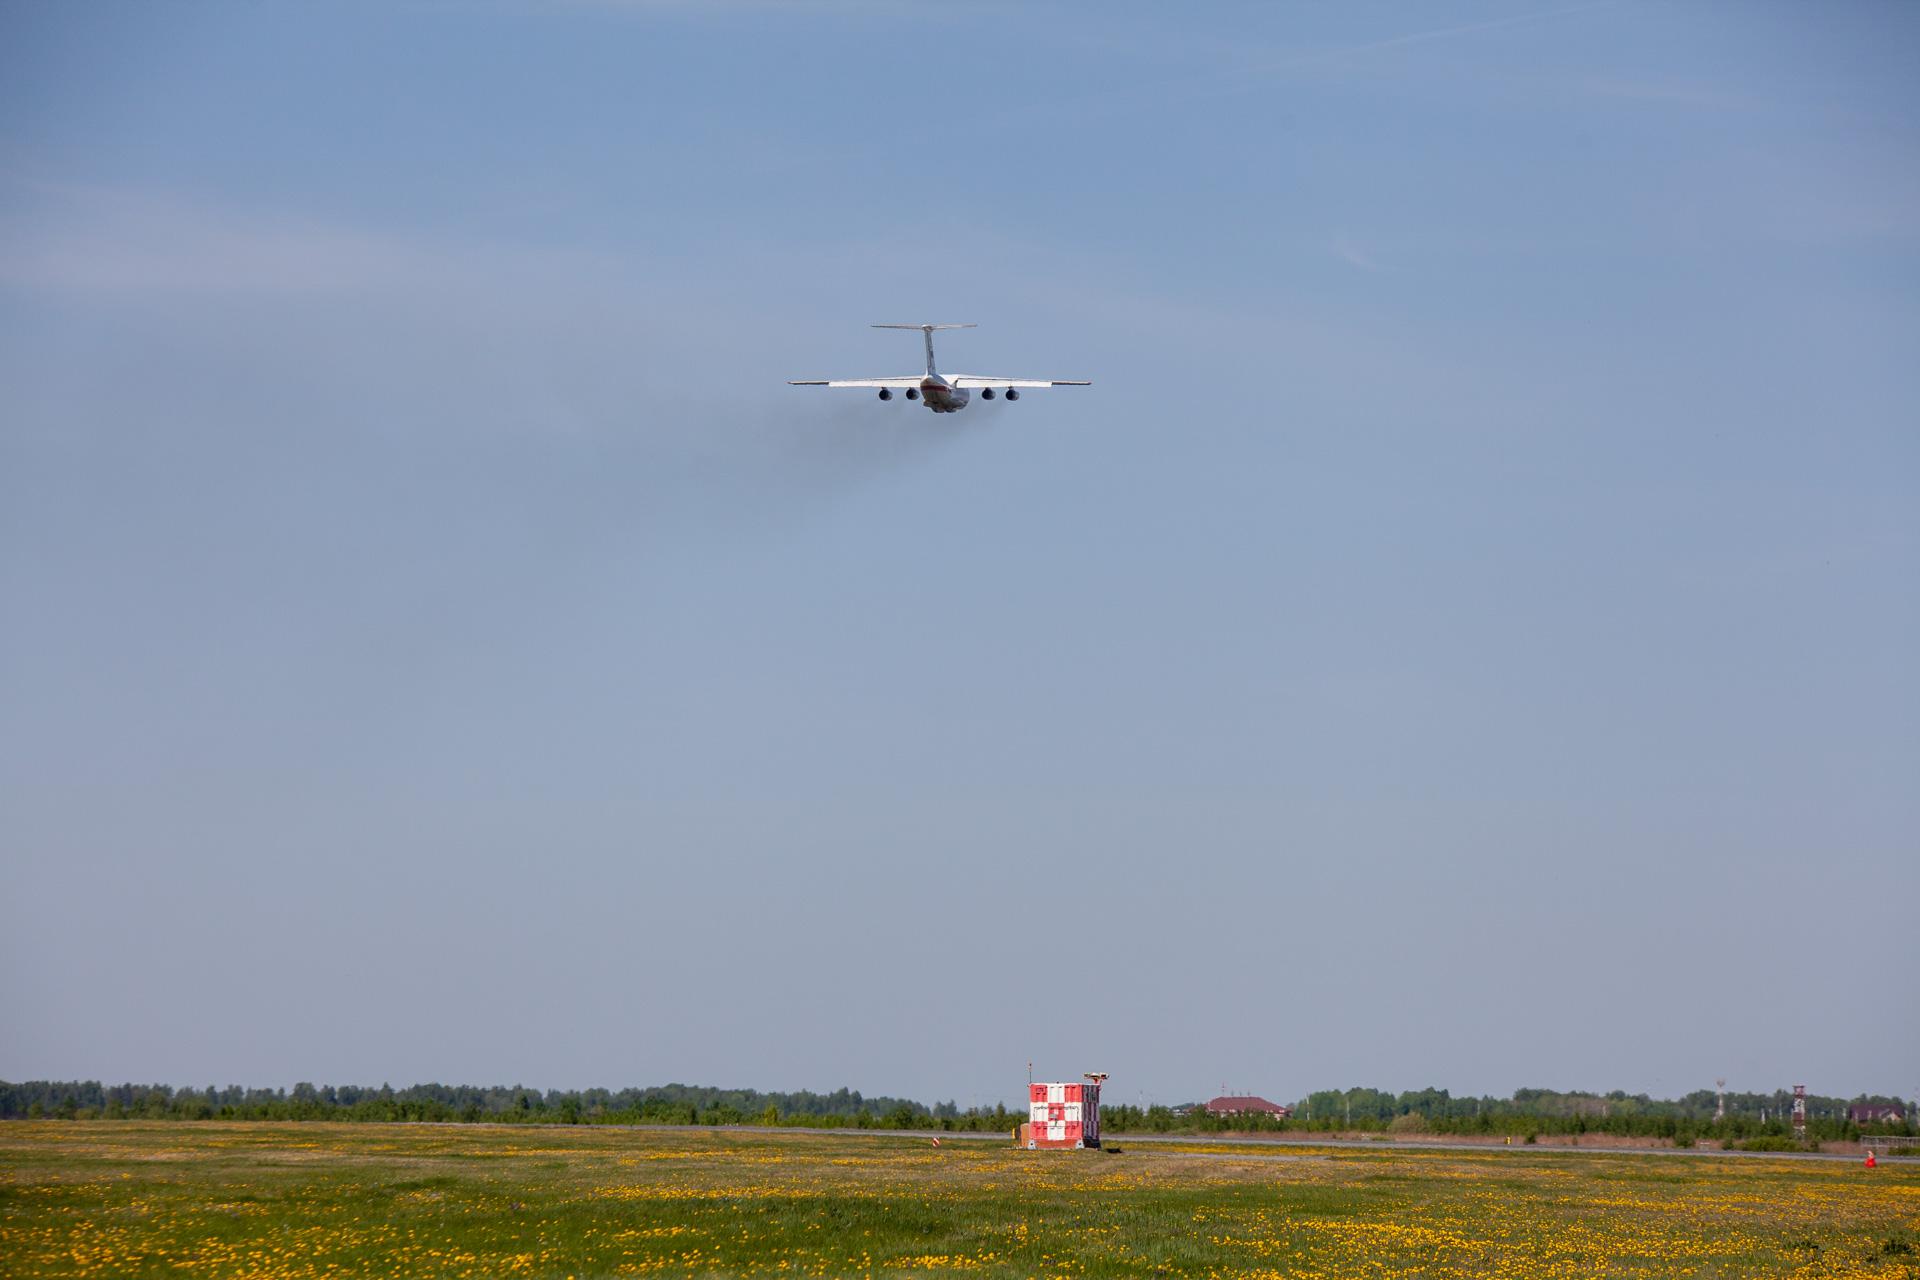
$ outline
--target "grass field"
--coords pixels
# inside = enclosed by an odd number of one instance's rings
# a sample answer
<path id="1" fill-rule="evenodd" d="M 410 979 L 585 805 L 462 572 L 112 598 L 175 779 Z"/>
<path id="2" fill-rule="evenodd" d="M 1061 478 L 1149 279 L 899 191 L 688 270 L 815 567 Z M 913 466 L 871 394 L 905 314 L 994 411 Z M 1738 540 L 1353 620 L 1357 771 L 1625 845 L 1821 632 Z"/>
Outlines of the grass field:
<path id="1" fill-rule="evenodd" d="M 1848 1162 L 1494 1150 L 1479 1152 L 1298 1148 L 1204 1152 L 1130 1146 L 1122 1153 L 1020 1151 L 994 1143 L 848 1135 L 540 1127 L 8 1122 L 0 1125 L 0 1273 L 10 1276 L 341 1277 L 893 1275 L 952 1269 L 984 1276 L 1841 1276 L 1920 1277 L 1920 1164 L 1905 1160 L 1870 1171 Z"/>

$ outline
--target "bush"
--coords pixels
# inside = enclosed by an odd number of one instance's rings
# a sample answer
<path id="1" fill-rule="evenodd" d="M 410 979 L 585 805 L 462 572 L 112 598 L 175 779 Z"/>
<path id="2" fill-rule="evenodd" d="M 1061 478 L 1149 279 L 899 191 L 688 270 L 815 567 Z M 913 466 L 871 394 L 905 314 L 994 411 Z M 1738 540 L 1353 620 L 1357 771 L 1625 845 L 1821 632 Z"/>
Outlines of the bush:
<path id="1" fill-rule="evenodd" d="M 1737 1150 L 1752 1152 L 1800 1152 L 1806 1149 L 1803 1144 L 1791 1138 L 1775 1136 L 1763 1136 L 1742 1141 L 1737 1144 Z"/>

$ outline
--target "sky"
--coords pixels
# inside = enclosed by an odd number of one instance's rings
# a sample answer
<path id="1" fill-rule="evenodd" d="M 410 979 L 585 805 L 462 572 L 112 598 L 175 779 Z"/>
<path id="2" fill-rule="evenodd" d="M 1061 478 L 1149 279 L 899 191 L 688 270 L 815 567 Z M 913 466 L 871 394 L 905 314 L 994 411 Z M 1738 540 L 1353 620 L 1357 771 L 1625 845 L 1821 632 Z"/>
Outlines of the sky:
<path id="1" fill-rule="evenodd" d="M 944 4 L 876 1 L 4 5 L 0 27 L 0 1077 L 253 1084 L 466 1082 L 614 1088 L 671 1081 L 1015 1102 L 1027 1080 L 1110 1071 L 1110 1098 L 1178 1103 L 1228 1088 L 1289 1101 L 1321 1088 L 1743 1090 L 1920 1094 L 1920 784 L 1920 9 L 1897 3 Z M 869 323 L 977 322 L 939 340 L 942 371 L 1093 381 L 946 414 L 785 380 L 918 373 L 919 339 Z"/>

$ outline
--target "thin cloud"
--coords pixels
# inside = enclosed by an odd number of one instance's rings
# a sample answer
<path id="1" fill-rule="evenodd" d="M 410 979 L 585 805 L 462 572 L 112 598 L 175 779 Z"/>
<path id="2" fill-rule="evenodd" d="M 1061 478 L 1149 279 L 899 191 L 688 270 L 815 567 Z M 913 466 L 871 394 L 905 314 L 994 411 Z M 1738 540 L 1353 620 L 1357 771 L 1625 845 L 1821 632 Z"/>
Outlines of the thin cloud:
<path id="1" fill-rule="evenodd" d="M 1697 85 L 1598 77 L 1587 77 L 1573 83 L 1576 91 L 1592 96 L 1661 105 L 1692 106 L 1723 109 L 1744 108 L 1754 105 L 1751 100 L 1723 91 Z"/>
<path id="2" fill-rule="evenodd" d="M 1335 255 L 1349 264 L 1366 271 L 1373 272 L 1385 271 L 1385 267 L 1357 245 L 1346 233 L 1342 232 L 1336 236 L 1333 246 Z"/>
<path id="3" fill-rule="evenodd" d="M 1523 13 L 1472 23 L 1414 32 L 1352 46 L 1323 55 L 1327 57 L 1342 56 L 1416 44 L 1453 39 L 1486 31 L 1563 17 L 1613 6 L 1619 0 L 1593 0 L 1593 2 L 1549 10 Z"/>

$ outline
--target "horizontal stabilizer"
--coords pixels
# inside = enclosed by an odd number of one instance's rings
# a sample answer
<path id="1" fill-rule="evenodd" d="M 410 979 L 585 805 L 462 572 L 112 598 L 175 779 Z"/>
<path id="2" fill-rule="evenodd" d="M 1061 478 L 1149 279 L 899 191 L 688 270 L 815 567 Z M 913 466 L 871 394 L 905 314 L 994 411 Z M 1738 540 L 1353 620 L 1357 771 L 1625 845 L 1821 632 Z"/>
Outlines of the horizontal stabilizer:
<path id="1" fill-rule="evenodd" d="M 979 327 L 975 324 L 966 324 L 874 324 L 869 327 L 895 329 L 902 329 L 926 331 Z"/>

